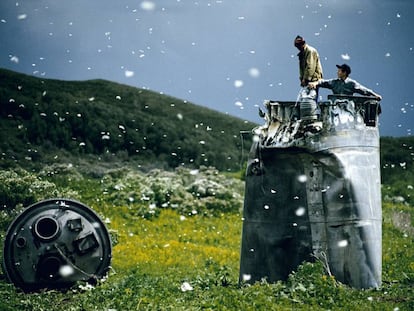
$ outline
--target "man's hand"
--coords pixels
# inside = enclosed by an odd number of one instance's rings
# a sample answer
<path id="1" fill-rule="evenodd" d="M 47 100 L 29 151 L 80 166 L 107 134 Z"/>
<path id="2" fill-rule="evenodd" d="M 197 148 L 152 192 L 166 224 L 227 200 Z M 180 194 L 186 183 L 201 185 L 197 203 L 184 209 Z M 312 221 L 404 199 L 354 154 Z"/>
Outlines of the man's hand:
<path id="1" fill-rule="evenodd" d="M 315 82 L 309 82 L 308 84 L 308 88 L 312 89 L 316 89 L 317 88 L 318 82 L 317 81 Z"/>

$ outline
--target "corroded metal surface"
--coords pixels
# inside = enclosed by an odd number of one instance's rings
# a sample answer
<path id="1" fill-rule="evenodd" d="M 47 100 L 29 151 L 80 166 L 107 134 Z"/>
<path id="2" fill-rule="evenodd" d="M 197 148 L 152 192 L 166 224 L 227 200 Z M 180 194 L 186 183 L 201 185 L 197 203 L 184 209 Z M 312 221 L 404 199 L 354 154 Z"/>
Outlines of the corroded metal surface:
<path id="1" fill-rule="evenodd" d="M 304 261 L 321 259 L 328 270 L 337 280 L 357 288 L 379 287 L 381 283 L 381 241 L 382 226 L 380 180 L 378 117 L 379 105 L 373 98 L 330 96 L 328 101 L 319 103 L 317 110 L 310 104 L 302 105 L 292 102 L 276 102 L 266 101 L 266 124 L 254 130 L 254 140 L 249 157 L 246 175 L 246 184 L 240 270 L 240 281 L 252 283 L 264 278 L 271 282 L 284 279 Z"/>

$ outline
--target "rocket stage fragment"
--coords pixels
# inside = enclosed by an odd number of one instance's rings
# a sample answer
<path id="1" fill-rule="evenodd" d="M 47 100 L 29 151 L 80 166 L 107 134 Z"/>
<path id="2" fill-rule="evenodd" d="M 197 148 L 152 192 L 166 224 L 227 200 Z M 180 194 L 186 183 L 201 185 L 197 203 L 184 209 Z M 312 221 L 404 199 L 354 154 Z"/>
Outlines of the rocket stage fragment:
<path id="1" fill-rule="evenodd" d="M 28 207 L 19 214 L 10 225 L 5 237 L 3 253 L 3 269 L 8 280 L 18 287 L 25 291 L 33 291 L 43 289 L 64 289 L 70 287 L 78 281 L 85 281 L 94 282 L 106 276 L 110 266 L 112 246 L 110 236 L 104 224 L 93 210 L 81 203 L 73 200 L 57 198 L 38 202 Z"/>
<path id="2" fill-rule="evenodd" d="M 240 269 L 240 282 L 253 283 L 262 279 L 272 282 L 285 279 L 304 261 L 310 261 L 317 258 L 323 261 L 326 268 L 337 280 L 356 288 L 376 288 L 381 285 L 382 229 L 378 118 L 380 107 L 378 102 L 370 97 L 343 96 L 331 95 L 328 100 L 317 104 L 313 101 L 293 102 L 264 101 L 267 111 L 264 115 L 267 123 L 253 130 L 254 138 L 247 164 Z"/>

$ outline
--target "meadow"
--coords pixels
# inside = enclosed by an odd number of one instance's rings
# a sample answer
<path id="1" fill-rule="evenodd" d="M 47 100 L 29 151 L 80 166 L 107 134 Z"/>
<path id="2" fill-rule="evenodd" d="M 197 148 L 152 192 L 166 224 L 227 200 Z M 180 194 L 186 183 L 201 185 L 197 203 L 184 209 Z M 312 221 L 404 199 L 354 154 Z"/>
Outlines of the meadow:
<path id="1" fill-rule="evenodd" d="M 410 310 L 414 309 L 414 230 L 412 220 L 414 216 L 412 208 L 407 204 L 383 202 L 383 285 L 380 289 L 361 290 L 353 289 L 339 282 L 327 274 L 321 262 L 304 263 L 290 275 L 287 281 L 270 284 L 264 280 L 253 285 L 239 284 L 238 277 L 242 221 L 243 182 L 237 175 L 223 174 L 212 168 L 196 170 L 181 169 L 169 172 L 156 170 L 145 174 L 126 170 L 114 170 L 97 179 L 80 177 L 75 170 L 55 167 L 36 174 L 21 170 L 17 173 L 2 171 L 1 184 L 13 187 L 13 180 L 18 177 L 19 183 L 14 183 L 25 193 L 32 193 L 34 201 L 53 195 L 71 197 L 81 201 L 95 210 L 106 223 L 113 242 L 112 267 L 107 278 L 94 285 L 81 282 L 64 291 L 48 290 L 32 293 L 23 293 L 3 278 L 0 282 L 0 310 L 9 310 L 182 310 Z M 7 225 L 18 210 L 3 210 L 0 224 L 2 243 Z M 178 202 L 179 198 L 185 198 L 186 203 Z"/>

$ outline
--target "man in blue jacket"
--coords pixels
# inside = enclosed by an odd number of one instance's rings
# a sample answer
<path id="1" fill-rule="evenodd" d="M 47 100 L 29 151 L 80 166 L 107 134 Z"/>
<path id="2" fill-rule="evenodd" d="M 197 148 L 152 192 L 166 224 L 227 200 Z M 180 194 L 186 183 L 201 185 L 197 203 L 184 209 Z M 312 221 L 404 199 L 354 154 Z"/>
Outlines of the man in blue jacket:
<path id="1" fill-rule="evenodd" d="M 351 71 L 350 65 L 345 64 L 335 66 L 338 68 L 337 75 L 338 79 L 323 80 L 323 79 L 313 82 L 309 82 L 308 87 L 311 89 L 316 89 L 320 87 L 325 88 L 331 89 L 333 92 L 333 94 L 340 95 L 352 95 L 356 93 L 363 95 L 376 97 L 377 101 L 383 99 L 380 95 L 358 83 L 358 82 L 349 78 Z"/>

